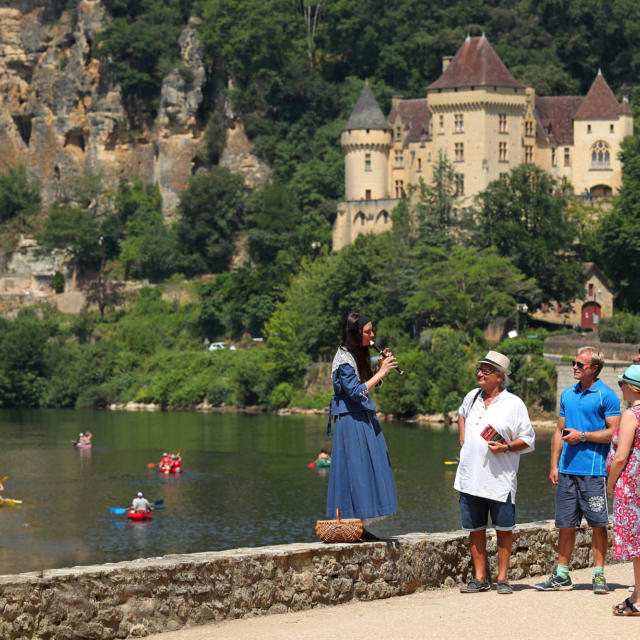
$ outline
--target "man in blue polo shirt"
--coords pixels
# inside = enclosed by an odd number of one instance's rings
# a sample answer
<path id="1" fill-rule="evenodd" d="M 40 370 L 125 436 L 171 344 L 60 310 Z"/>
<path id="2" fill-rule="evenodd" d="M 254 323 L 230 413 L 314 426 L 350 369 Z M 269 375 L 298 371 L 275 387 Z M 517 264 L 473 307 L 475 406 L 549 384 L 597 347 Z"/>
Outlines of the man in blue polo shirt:
<path id="1" fill-rule="evenodd" d="M 556 487 L 556 510 L 555 525 L 559 529 L 558 558 L 557 570 L 545 582 L 534 585 L 536 589 L 543 591 L 570 590 L 574 587 L 569 574 L 569 565 L 575 542 L 575 532 L 583 516 L 592 530 L 592 547 L 595 567 L 592 585 L 595 594 L 605 594 L 609 592 L 604 575 L 604 566 L 608 544 L 607 527 L 609 523 L 607 504 L 605 463 L 610 441 L 620 422 L 620 402 L 614 391 L 598 379 L 605 360 L 596 347 L 582 347 L 573 363 L 573 376 L 578 382 L 564 390 L 561 397 L 558 423 L 552 439 L 550 480 Z"/>

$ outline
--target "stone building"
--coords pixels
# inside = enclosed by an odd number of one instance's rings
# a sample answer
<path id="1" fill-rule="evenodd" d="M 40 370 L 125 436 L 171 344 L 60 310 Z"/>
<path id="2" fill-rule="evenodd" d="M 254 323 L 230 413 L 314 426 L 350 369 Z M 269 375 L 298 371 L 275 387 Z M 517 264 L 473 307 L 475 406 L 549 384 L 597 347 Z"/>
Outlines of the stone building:
<path id="1" fill-rule="evenodd" d="M 614 296 L 607 279 L 595 263 L 587 262 L 583 264 L 584 284 L 584 296 L 573 301 L 570 305 L 564 307 L 557 303 L 545 304 L 531 316 L 536 319 L 548 322 L 592 329 L 596 327 L 601 318 L 613 316 L 613 300 Z"/>
<path id="2" fill-rule="evenodd" d="M 633 132 L 632 112 L 626 98 L 618 102 L 599 70 L 587 96 L 537 97 L 533 89 L 516 80 L 484 36 L 467 38 L 453 59 L 443 59 L 443 74 L 426 88 L 426 97 L 418 99 L 393 99 L 390 114 L 385 118 L 367 82 L 342 133 L 341 141 L 345 154 L 345 200 L 339 203 L 333 234 L 333 249 L 338 250 L 352 242 L 359 233 L 390 229 L 391 212 L 410 183 L 431 182 L 433 165 L 443 152 L 455 168 L 456 194 L 461 206 L 469 205 L 475 196 L 492 182 L 522 163 L 535 164 L 559 180 L 565 178 L 573 185 L 576 195 L 613 195 L 621 185 L 621 164 L 617 157 L 620 141 Z"/>

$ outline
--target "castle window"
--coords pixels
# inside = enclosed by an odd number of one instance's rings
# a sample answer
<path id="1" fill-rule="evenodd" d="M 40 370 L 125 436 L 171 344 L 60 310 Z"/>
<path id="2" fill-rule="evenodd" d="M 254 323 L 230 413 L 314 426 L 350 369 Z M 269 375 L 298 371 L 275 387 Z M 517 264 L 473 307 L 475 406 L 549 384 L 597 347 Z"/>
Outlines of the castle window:
<path id="1" fill-rule="evenodd" d="M 464 160 L 464 143 L 455 143 L 454 148 L 454 156 L 455 162 L 463 162 Z"/>
<path id="2" fill-rule="evenodd" d="M 372 170 L 371 165 L 371 154 L 369 153 L 365 153 L 364 166 L 364 170 L 368 172 Z"/>
<path id="3" fill-rule="evenodd" d="M 592 131 L 592 129 L 591 124 L 587 124 L 587 132 L 589 135 Z"/>
<path id="4" fill-rule="evenodd" d="M 525 136 L 527 137 L 531 137 L 534 135 L 533 132 L 533 122 L 531 121 L 525 121 Z"/>
<path id="5" fill-rule="evenodd" d="M 591 147 L 591 169 L 606 169 L 610 168 L 610 152 L 608 144 L 603 141 L 598 141 Z"/>
<path id="6" fill-rule="evenodd" d="M 423 159 L 419 158 L 417 160 L 417 170 L 418 172 L 422 172 L 422 160 Z"/>
<path id="7" fill-rule="evenodd" d="M 455 179 L 455 196 L 464 196 L 464 174 L 456 173 L 454 177 Z"/>
<path id="8" fill-rule="evenodd" d="M 395 183 L 395 197 L 397 198 L 401 198 L 405 195 L 404 194 L 403 180 L 396 180 Z"/>
<path id="9" fill-rule="evenodd" d="M 440 134 L 444 134 L 444 115 L 439 115 L 439 132 Z"/>
<path id="10" fill-rule="evenodd" d="M 502 133 L 506 133 L 507 131 L 507 115 L 505 114 L 499 114 L 499 132 Z"/>
<path id="11" fill-rule="evenodd" d="M 499 162 L 506 162 L 508 161 L 507 154 L 507 143 L 505 142 L 499 142 Z"/>
<path id="12" fill-rule="evenodd" d="M 551 148 L 551 164 L 553 167 L 557 166 L 556 148 Z"/>
<path id="13" fill-rule="evenodd" d="M 403 159 L 403 152 L 401 151 L 395 151 L 395 168 L 403 168 L 404 164 Z"/>
<path id="14" fill-rule="evenodd" d="M 564 166 L 569 168 L 570 164 L 570 148 L 565 146 L 564 151 Z"/>
<path id="15" fill-rule="evenodd" d="M 525 160 L 524 158 L 525 164 L 532 164 L 533 162 L 533 146 L 531 145 L 525 145 Z"/>
<path id="16" fill-rule="evenodd" d="M 366 189 L 365 192 L 365 200 L 371 200 L 371 194 L 372 196 L 371 189 Z"/>
<path id="17" fill-rule="evenodd" d="M 612 124 L 611 123 L 609 129 L 610 133 L 614 133 L 614 125 Z"/>
<path id="18" fill-rule="evenodd" d="M 401 126 L 397 126 L 396 129 L 396 140 L 399 141 L 402 139 L 402 128 Z"/>
<path id="19" fill-rule="evenodd" d="M 454 114 L 454 120 L 455 132 L 458 133 L 463 133 L 464 131 L 464 115 L 462 114 Z"/>

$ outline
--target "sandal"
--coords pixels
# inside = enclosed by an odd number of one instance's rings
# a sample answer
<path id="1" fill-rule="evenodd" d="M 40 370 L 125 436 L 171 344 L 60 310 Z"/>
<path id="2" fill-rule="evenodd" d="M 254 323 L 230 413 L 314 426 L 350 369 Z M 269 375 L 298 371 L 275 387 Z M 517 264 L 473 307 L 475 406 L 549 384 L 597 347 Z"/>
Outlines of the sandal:
<path id="1" fill-rule="evenodd" d="M 491 586 L 488 581 L 482 582 L 473 577 L 469 583 L 460 587 L 460 593 L 475 593 L 487 591 L 491 591 Z"/>
<path id="2" fill-rule="evenodd" d="M 513 592 L 513 588 L 508 581 L 504 580 L 502 580 L 498 582 L 497 587 L 497 593 L 500 594 L 512 594 Z"/>
<path id="3" fill-rule="evenodd" d="M 636 604 L 631 602 L 629 598 L 626 598 L 625 601 L 615 606 L 613 610 L 613 614 L 617 616 L 640 616 L 640 611 L 637 607 Z"/>

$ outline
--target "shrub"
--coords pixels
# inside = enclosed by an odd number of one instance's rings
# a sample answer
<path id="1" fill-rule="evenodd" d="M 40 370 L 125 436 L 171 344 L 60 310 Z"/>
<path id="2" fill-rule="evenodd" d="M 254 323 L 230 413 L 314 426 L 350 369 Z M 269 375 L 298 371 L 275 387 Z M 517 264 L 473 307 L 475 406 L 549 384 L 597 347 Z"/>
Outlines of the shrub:
<path id="1" fill-rule="evenodd" d="M 220 406 L 225 404 L 229 404 L 232 400 L 232 386 L 229 380 L 225 378 L 218 378 L 211 382 L 207 388 L 206 397 L 209 404 L 216 406 Z"/>
<path id="2" fill-rule="evenodd" d="M 624 312 L 614 313 L 611 318 L 605 318 L 601 319 L 598 325 L 598 330 L 600 338 L 604 342 L 627 343 L 640 343 L 640 315 Z"/>
<path id="3" fill-rule="evenodd" d="M 294 394 L 294 386 L 286 382 L 282 382 L 273 389 L 269 395 L 269 399 L 268 404 L 271 409 L 277 409 L 289 406 Z"/>
<path id="4" fill-rule="evenodd" d="M 52 281 L 52 285 L 54 290 L 56 294 L 60 294 L 64 292 L 65 284 L 65 280 L 63 275 L 60 271 L 56 271 L 53 277 Z"/>

